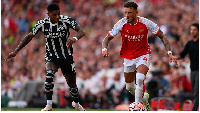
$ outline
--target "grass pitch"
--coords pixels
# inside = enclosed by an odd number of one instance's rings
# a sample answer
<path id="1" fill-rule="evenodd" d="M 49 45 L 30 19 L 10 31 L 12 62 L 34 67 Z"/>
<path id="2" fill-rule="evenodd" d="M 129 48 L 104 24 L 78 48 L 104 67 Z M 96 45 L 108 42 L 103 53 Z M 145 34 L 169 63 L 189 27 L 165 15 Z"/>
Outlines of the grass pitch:
<path id="1" fill-rule="evenodd" d="M 5 108 L 1 108 L 1 111 L 41 111 L 42 108 L 7 108 L 3 107 Z M 76 109 L 72 109 L 58 108 L 53 108 L 53 111 L 78 111 Z M 105 109 L 86 109 L 86 111 L 113 111 L 115 110 Z"/>

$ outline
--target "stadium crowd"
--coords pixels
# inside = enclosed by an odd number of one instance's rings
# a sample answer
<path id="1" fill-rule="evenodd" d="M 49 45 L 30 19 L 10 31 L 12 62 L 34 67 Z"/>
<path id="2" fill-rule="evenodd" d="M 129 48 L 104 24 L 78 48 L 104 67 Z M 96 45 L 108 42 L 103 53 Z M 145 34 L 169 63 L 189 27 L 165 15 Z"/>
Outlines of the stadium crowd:
<path id="1" fill-rule="evenodd" d="M 3 59 L 7 56 L 9 52 L 13 51 L 24 36 L 29 33 L 37 21 L 48 16 L 46 8 L 49 3 L 54 2 L 58 3 L 61 10 L 61 14 L 69 16 L 75 19 L 82 27 L 86 34 L 82 39 L 78 41 L 73 45 L 74 49 L 74 54 L 73 54 L 76 67 L 77 77 L 77 83 L 80 91 L 81 103 L 86 108 L 112 108 L 116 105 L 124 103 L 128 104 L 127 98 L 129 94 L 125 89 L 125 84 L 123 76 L 123 59 L 119 57 L 121 39 L 119 34 L 112 40 L 108 49 L 110 56 L 104 59 L 101 55 L 101 44 L 104 37 L 117 21 L 124 16 L 123 7 L 123 3 L 128 0 L 2 0 L 1 3 L 1 89 L 2 95 L 6 95 L 10 98 L 15 97 L 15 91 L 19 89 L 22 84 L 30 80 L 45 82 L 45 73 L 44 69 L 45 59 L 45 40 L 43 34 L 39 33 L 32 41 L 32 42 L 18 53 L 16 57 L 6 62 Z M 191 39 L 189 32 L 190 25 L 195 22 L 199 22 L 199 0 L 134 0 L 139 6 L 139 15 L 147 18 L 158 24 L 170 42 L 172 48 L 173 54 L 178 55 L 183 48 L 187 41 Z M 165 48 L 160 39 L 149 32 L 149 41 L 152 52 L 150 69 L 147 75 L 145 83 L 146 85 L 146 91 L 149 92 L 151 97 L 162 96 L 167 96 L 175 98 L 179 101 L 183 102 L 182 98 L 180 99 L 178 95 L 186 93 L 192 93 L 190 82 L 190 62 L 188 56 L 179 62 L 179 67 L 174 67 L 173 63 L 169 63 L 168 57 Z M 69 90 L 60 70 L 56 74 L 55 81 L 55 85 L 54 89 L 61 89 L 65 90 L 65 94 L 66 100 L 69 95 Z M 157 95 L 151 94 L 153 88 L 148 85 L 148 83 L 153 83 L 154 80 L 159 85 L 155 87 Z M 72 30 L 70 36 L 73 37 L 76 32 Z M 66 102 L 66 106 L 68 106 L 72 103 Z"/>

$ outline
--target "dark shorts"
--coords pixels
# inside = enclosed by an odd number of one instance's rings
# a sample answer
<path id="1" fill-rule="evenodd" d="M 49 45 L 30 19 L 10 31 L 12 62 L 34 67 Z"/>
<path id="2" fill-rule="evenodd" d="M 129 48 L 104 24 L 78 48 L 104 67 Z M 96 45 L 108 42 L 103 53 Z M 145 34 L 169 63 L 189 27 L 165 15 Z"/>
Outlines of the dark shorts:
<path id="1" fill-rule="evenodd" d="M 61 70 L 64 76 L 68 75 L 73 76 L 77 75 L 76 74 L 75 67 L 75 61 L 74 63 L 73 58 L 70 58 L 66 59 L 47 59 L 49 60 L 45 62 L 51 62 L 55 64 L 59 70 L 60 67 L 61 69 Z"/>

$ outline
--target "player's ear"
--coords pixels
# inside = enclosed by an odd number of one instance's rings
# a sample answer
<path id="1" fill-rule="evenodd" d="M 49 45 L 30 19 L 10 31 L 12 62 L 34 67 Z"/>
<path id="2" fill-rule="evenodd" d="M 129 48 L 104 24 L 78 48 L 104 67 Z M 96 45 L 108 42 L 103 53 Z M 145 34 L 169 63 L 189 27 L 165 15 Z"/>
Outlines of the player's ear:
<path id="1" fill-rule="evenodd" d="M 136 14 L 138 14 L 138 10 L 136 10 Z"/>
<path id="2" fill-rule="evenodd" d="M 51 13 L 49 12 L 47 12 L 47 13 L 49 17 Z"/>

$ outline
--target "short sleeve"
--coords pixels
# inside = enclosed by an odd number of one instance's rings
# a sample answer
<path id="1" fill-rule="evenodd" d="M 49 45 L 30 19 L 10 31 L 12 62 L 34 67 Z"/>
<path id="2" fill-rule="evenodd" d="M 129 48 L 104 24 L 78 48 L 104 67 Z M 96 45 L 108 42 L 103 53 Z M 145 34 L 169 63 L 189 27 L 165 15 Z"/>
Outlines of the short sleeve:
<path id="1" fill-rule="evenodd" d="M 62 18 L 66 25 L 70 28 L 74 29 L 75 31 L 75 28 L 78 24 L 75 20 L 70 17 L 64 16 Z"/>
<path id="2" fill-rule="evenodd" d="M 42 31 L 42 28 L 44 24 L 44 20 L 39 20 L 35 25 L 33 29 L 31 31 L 33 35 L 35 35 L 39 32 Z"/>
<path id="3" fill-rule="evenodd" d="M 112 30 L 107 33 L 112 37 L 116 36 L 119 32 L 121 32 L 123 25 L 127 22 L 125 17 L 121 19 L 114 25 L 114 26 Z"/>
<path id="4" fill-rule="evenodd" d="M 150 30 L 153 34 L 158 35 L 158 34 L 160 30 L 160 29 L 156 23 L 152 22 L 152 21 L 147 19 L 143 17 L 139 17 L 139 21 L 146 25 L 148 30 Z"/>

